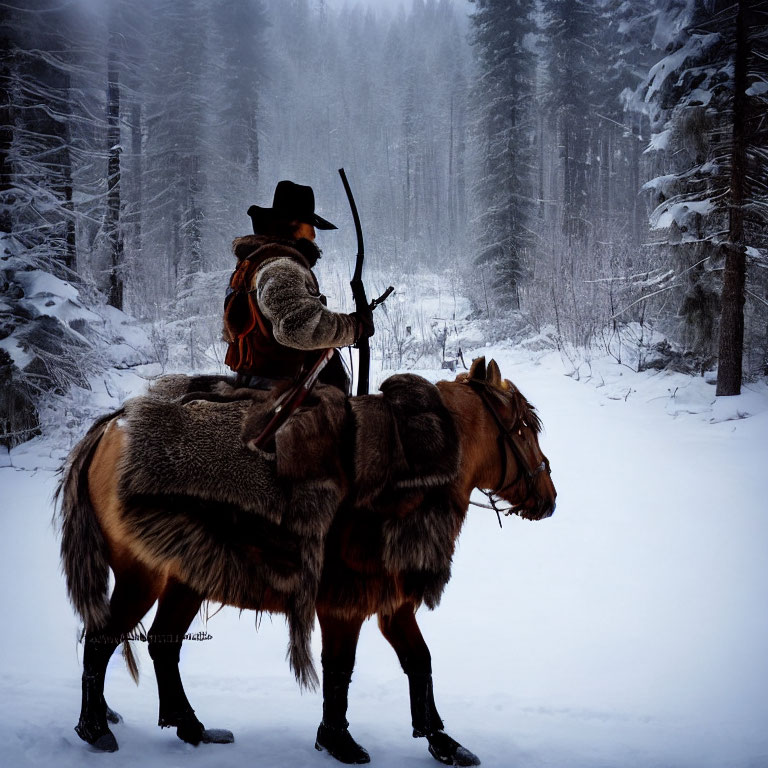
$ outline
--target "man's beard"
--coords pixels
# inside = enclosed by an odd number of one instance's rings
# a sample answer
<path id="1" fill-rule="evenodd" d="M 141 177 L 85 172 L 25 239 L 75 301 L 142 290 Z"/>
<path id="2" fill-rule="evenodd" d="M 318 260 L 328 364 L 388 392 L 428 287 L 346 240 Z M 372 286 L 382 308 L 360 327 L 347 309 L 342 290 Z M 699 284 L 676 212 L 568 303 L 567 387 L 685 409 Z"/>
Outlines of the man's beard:
<path id="1" fill-rule="evenodd" d="M 311 240 L 304 238 L 298 238 L 293 245 L 302 255 L 307 261 L 311 267 L 314 267 L 318 260 L 321 258 L 322 252 L 316 244 Z"/>

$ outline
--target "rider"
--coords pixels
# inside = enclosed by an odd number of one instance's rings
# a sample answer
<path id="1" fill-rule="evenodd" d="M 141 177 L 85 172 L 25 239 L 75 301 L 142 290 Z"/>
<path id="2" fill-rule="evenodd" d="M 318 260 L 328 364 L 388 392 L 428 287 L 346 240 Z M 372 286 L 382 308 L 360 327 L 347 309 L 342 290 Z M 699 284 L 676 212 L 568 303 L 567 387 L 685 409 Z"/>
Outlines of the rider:
<path id="1" fill-rule="evenodd" d="M 315 229 L 334 230 L 336 226 L 315 213 L 313 188 L 284 180 L 277 184 L 271 209 L 252 205 L 247 212 L 252 219 L 254 235 L 237 238 L 232 246 L 238 263 L 231 278 L 224 311 L 225 338 L 229 342 L 225 363 L 238 374 L 237 385 L 269 390 L 281 380 L 297 378 L 314 364 L 325 349 L 336 348 L 334 355 L 322 371 L 318 380 L 338 387 L 348 394 L 350 385 L 338 349 L 374 334 L 372 311 L 346 314 L 329 311 L 312 270 L 321 254 L 315 243 Z M 316 748 L 324 748 L 344 763 L 364 763 L 370 760 L 368 754 L 349 734 L 344 716 L 351 671 L 330 669 L 323 663 L 324 712 L 322 722 L 318 730 Z"/>
<path id="2" fill-rule="evenodd" d="M 315 244 L 315 229 L 331 230 L 338 227 L 316 214 L 313 188 L 284 180 L 277 183 L 271 208 L 252 205 L 248 210 L 255 234 L 237 238 L 232 245 L 238 264 L 231 278 L 224 309 L 224 332 L 228 347 L 225 362 L 238 376 L 237 385 L 269 390 L 279 380 L 297 378 L 317 360 L 323 350 L 351 345 L 361 338 L 374 335 L 372 313 L 339 313 L 329 310 L 312 270 L 322 253 Z M 349 392 L 349 381 L 338 351 L 320 374 L 320 380 Z"/>

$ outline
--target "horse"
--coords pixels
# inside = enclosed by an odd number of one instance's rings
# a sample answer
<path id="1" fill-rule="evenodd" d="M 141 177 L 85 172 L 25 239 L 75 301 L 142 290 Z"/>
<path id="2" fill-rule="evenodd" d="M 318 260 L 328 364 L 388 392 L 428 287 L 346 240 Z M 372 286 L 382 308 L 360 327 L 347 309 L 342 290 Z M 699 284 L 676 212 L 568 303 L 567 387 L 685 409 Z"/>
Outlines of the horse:
<path id="1" fill-rule="evenodd" d="M 177 737 L 190 744 L 231 742 L 231 731 L 206 728 L 197 718 L 183 688 L 178 665 L 182 639 L 203 602 L 209 599 L 263 612 L 288 614 L 285 596 L 270 587 L 260 589 L 257 597 L 239 597 L 240 592 L 205 594 L 183 568 L 183 559 L 194 544 L 182 540 L 176 555 L 163 562 L 149 556 L 123 520 L 128 513 L 118 491 L 127 453 L 124 427 L 119 412 L 99 420 L 71 452 L 57 491 L 62 525 L 62 559 L 70 598 L 85 622 L 81 714 L 75 730 L 84 741 L 101 751 L 115 751 L 119 746 L 108 724 L 120 721 L 103 696 L 107 662 L 121 641 L 131 675 L 138 676 L 126 639 L 156 601 L 158 610 L 146 636 L 157 679 L 160 727 L 176 727 Z M 352 504 L 337 503 L 322 545 L 324 552 L 314 606 L 322 636 L 323 712 L 314 747 L 349 765 L 370 762 L 368 752 L 351 737 L 346 719 L 349 688 L 361 626 L 366 619 L 376 615 L 381 633 L 392 646 L 408 679 L 413 736 L 426 738 L 430 755 L 446 765 L 478 765 L 480 759 L 446 733 L 434 700 L 430 652 L 417 624 L 416 611 L 423 599 L 432 608 L 440 598 L 414 586 L 414 574 L 382 561 L 382 520 L 391 515 L 408 522 L 425 503 L 432 489 L 417 488 L 374 503 L 389 508 L 380 514 L 362 515 Z M 480 358 L 454 380 L 437 382 L 437 392 L 455 426 L 458 471 L 439 502 L 447 507 L 434 509 L 424 525 L 440 527 L 447 537 L 448 564 L 475 489 L 488 489 L 511 506 L 507 511 L 537 521 L 554 513 L 556 493 L 548 461 L 537 442 L 542 423 L 532 405 L 512 383 L 502 378 L 497 363 Z M 244 548 L 245 557 L 258 561 L 275 549 L 277 562 L 285 554 L 272 536 L 260 544 Z M 160 497 L 146 503 L 146 514 L 171 513 Z M 106 589 L 108 569 L 114 574 L 114 587 L 107 604 L 93 596 Z M 405 546 L 413 546 L 421 532 L 405 527 Z M 340 495 L 347 498 L 353 489 L 345 486 Z M 416 558 L 430 559 L 416 547 Z"/>

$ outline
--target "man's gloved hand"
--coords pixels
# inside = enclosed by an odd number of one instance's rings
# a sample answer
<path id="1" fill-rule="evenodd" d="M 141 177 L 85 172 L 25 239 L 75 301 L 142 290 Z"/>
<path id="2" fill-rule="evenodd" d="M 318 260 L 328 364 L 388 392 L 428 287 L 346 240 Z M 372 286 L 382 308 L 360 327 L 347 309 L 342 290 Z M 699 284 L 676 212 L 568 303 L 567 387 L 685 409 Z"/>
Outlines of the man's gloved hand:
<path id="1" fill-rule="evenodd" d="M 355 340 L 357 341 L 363 338 L 369 338 L 374 335 L 375 329 L 373 319 L 373 313 L 369 310 L 368 312 L 360 313 L 356 311 L 351 313 L 350 316 L 356 322 L 356 335 Z"/>

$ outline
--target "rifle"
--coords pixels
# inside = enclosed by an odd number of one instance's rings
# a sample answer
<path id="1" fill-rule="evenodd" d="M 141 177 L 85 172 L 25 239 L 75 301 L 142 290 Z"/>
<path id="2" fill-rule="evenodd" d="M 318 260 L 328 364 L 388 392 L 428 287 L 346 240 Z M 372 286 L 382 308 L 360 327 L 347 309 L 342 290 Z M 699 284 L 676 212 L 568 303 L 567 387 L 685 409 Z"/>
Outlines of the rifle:
<path id="1" fill-rule="evenodd" d="M 328 349 L 323 351 L 321 355 L 305 375 L 296 382 L 277 399 L 273 407 L 273 416 L 258 436 L 248 441 L 247 446 L 250 450 L 254 451 L 261 448 L 274 436 L 277 431 L 302 404 L 313 387 L 323 369 L 334 355 L 334 349 Z"/>

